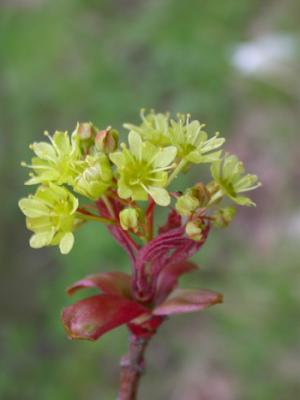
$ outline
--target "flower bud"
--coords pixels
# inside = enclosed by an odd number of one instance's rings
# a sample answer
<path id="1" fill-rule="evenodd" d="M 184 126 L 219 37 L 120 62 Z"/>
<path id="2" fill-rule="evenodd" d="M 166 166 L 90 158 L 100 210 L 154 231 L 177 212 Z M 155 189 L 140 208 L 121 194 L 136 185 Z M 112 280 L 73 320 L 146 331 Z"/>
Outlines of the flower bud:
<path id="1" fill-rule="evenodd" d="M 175 206 L 175 207 L 179 214 L 183 216 L 191 216 L 194 211 L 199 207 L 200 203 L 198 199 L 190 194 L 185 194 L 181 196 L 177 199 Z"/>
<path id="2" fill-rule="evenodd" d="M 210 193 L 205 185 L 201 182 L 200 182 L 196 184 L 191 190 L 192 195 L 199 201 L 199 207 L 204 208 L 202 207 L 206 207 L 209 202 L 211 196 Z"/>
<path id="3" fill-rule="evenodd" d="M 81 152 L 85 155 L 90 154 L 94 146 L 95 134 L 96 136 L 97 129 L 92 123 L 88 123 L 86 122 L 84 123 L 77 123 L 77 125 L 72 135 L 73 138 L 77 138 Z"/>
<path id="4" fill-rule="evenodd" d="M 138 229 L 139 220 L 139 215 L 138 211 L 134 208 L 127 208 L 122 210 L 119 214 L 120 221 L 121 227 L 125 230 L 127 230 L 132 229 L 135 233 Z"/>
<path id="5" fill-rule="evenodd" d="M 95 146 L 97 150 L 102 151 L 105 153 L 110 153 L 116 150 L 118 146 L 118 138 L 119 136 L 117 131 L 110 128 L 110 127 L 105 130 L 99 131 L 96 136 L 95 139 Z"/>
<path id="6" fill-rule="evenodd" d="M 214 226 L 221 228 L 228 226 L 232 221 L 236 213 L 236 208 L 234 207 L 225 207 L 227 208 L 223 208 L 215 212 L 215 213 L 213 216 L 214 220 L 213 225 L 214 223 Z"/>
<path id="7" fill-rule="evenodd" d="M 78 122 L 74 132 L 74 135 L 77 135 L 80 139 L 85 141 L 86 140 L 92 139 L 95 135 L 97 130 L 96 129 L 93 125 L 92 123 L 86 123 L 88 122 L 82 123 L 80 123 Z"/>
<path id="8" fill-rule="evenodd" d="M 187 223 L 185 230 L 188 237 L 193 240 L 197 241 L 201 241 L 203 237 L 202 230 L 202 225 L 201 221 L 197 220 L 192 220 Z"/>

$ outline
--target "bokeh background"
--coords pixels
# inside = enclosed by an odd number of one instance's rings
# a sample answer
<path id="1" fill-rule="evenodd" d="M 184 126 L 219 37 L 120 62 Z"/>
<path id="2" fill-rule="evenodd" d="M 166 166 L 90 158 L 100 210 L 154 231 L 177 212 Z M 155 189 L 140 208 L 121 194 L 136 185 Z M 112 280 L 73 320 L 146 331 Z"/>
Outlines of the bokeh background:
<path id="1" fill-rule="evenodd" d="M 195 258 L 202 266 L 201 272 L 185 280 L 191 286 L 207 287 L 224 293 L 225 304 L 197 314 L 173 318 L 163 326 L 149 348 L 147 374 L 143 379 L 140 396 L 144 400 L 267 400 L 300 398 L 300 292 L 299 237 L 300 231 L 299 178 L 300 141 L 299 130 L 300 94 L 300 4 L 298 0 L 185 0 L 114 0 L 0 0 L 0 164 L 1 168 L 0 373 L 0 398 L 4 400 L 103 400 L 115 399 L 118 382 L 118 360 L 126 350 L 127 333 L 125 328 L 109 333 L 96 343 L 72 342 L 67 339 L 59 320 L 61 308 L 70 303 L 64 291 L 69 284 L 88 273 L 104 270 L 130 268 L 125 255 L 97 223 L 88 224 L 78 232 L 74 249 L 69 256 L 61 256 L 55 248 L 35 251 L 28 247 L 29 233 L 25 230 L 24 219 L 17 207 L 17 199 L 29 192 L 22 184 L 28 172 L 19 167 L 20 160 L 30 160 L 29 142 L 40 140 L 43 130 L 72 130 L 77 121 L 92 121 L 101 128 L 111 124 L 119 129 L 123 121 L 137 122 L 140 107 L 173 112 L 191 112 L 194 117 L 207 123 L 209 133 L 219 129 L 227 139 L 227 150 L 236 152 L 245 162 L 247 169 L 259 175 L 264 185 L 253 195 L 257 208 L 241 209 L 236 221 L 229 229 L 212 233 L 207 244 Z M 187 179 L 196 180 L 198 172 L 195 168 Z"/>

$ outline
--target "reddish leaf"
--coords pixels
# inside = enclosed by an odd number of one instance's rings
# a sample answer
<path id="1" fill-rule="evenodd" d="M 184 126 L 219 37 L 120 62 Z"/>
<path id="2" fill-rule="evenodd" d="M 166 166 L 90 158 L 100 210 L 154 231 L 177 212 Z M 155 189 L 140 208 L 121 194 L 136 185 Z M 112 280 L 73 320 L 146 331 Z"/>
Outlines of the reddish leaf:
<path id="1" fill-rule="evenodd" d="M 108 294 L 118 295 L 129 298 L 131 297 L 131 279 L 129 275 L 121 272 L 105 272 L 93 275 L 90 275 L 79 281 L 75 283 L 66 290 L 69 295 L 73 295 L 77 291 L 81 289 L 86 288 L 94 287 L 99 289 Z"/>
<path id="2" fill-rule="evenodd" d="M 71 339 L 80 339 L 95 340 L 97 339 L 106 332 L 131 321 L 131 320 L 148 311 L 147 309 L 139 304 L 119 296 L 106 294 L 89 297 L 64 309 L 62 315 L 62 320 L 68 334 Z"/>
<path id="3" fill-rule="evenodd" d="M 199 311 L 203 309 L 218 303 L 222 303 L 223 296 L 218 293 L 206 290 L 182 289 L 175 289 L 171 294 L 165 301 L 153 310 L 153 314 L 158 315 L 168 315 L 184 313 L 188 312 Z"/>
<path id="4" fill-rule="evenodd" d="M 174 264 L 170 264 L 163 268 L 163 269 L 159 275 L 157 282 L 156 293 L 155 300 L 157 304 L 161 303 L 177 285 L 178 279 L 181 275 L 192 271 L 198 268 L 196 264 L 187 261 L 183 262 Z"/>

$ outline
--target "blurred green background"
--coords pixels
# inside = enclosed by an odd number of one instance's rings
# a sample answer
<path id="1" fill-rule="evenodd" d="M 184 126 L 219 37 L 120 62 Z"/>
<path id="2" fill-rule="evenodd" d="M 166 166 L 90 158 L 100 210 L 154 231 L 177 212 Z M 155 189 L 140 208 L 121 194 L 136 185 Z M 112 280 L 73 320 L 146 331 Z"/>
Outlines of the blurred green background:
<path id="1" fill-rule="evenodd" d="M 224 304 L 198 314 L 176 317 L 165 324 L 149 348 L 147 374 L 143 379 L 140 396 L 144 400 L 267 400 L 300 398 L 300 342 L 299 305 L 300 299 L 299 236 L 300 232 L 299 179 L 300 138 L 299 133 L 300 89 L 299 81 L 300 65 L 299 37 L 300 33 L 300 4 L 298 0 L 209 0 L 155 0 L 151 1 L 133 0 L 2 0 L 0 4 L 0 141 L 1 190 L 0 365 L 0 398 L 4 400 L 109 400 L 115 398 L 118 384 L 118 361 L 128 345 L 126 328 L 109 333 L 96 343 L 72 342 L 66 338 L 59 317 L 62 307 L 70 303 L 64 291 L 65 287 L 86 274 L 102 270 L 130 268 L 125 255 L 106 233 L 104 228 L 92 222 L 77 233 L 75 248 L 69 256 L 61 256 L 55 248 L 36 251 L 29 248 L 23 217 L 17 207 L 17 199 L 29 192 L 22 184 L 28 172 L 19 167 L 19 161 L 30 159 L 29 143 L 41 139 L 43 130 L 72 130 L 77 121 L 92 121 L 101 128 L 111 124 L 118 128 L 123 121 L 137 122 L 140 107 L 173 112 L 191 112 L 195 118 L 207 123 L 209 133 L 219 129 L 227 139 L 227 150 L 236 152 L 245 162 L 247 169 L 259 175 L 264 185 L 253 195 L 257 208 L 241 210 L 235 222 L 229 229 L 212 233 L 209 240 L 196 258 L 203 270 L 185 281 L 191 286 L 207 287 L 224 293 Z M 195 168 L 187 178 L 196 181 L 198 172 Z"/>

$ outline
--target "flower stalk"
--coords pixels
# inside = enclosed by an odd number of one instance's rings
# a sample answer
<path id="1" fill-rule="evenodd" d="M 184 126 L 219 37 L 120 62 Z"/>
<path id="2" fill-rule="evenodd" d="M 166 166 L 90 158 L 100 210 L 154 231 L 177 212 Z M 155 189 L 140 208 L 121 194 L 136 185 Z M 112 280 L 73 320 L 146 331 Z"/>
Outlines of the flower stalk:
<path id="1" fill-rule="evenodd" d="M 141 377 L 144 372 L 144 355 L 150 338 L 140 338 L 132 334 L 130 337 L 128 354 L 121 359 L 120 366 L 120 385 L 119 394 L 117 400 L 137 400 L 138 389 Z"/>

